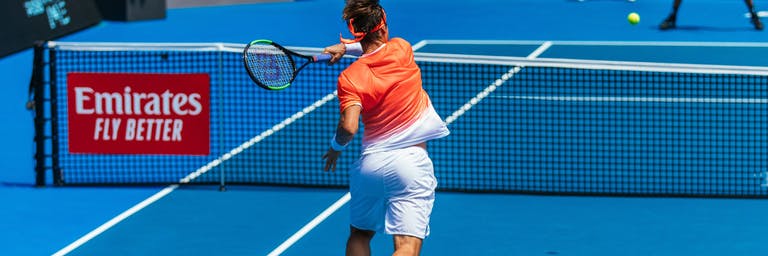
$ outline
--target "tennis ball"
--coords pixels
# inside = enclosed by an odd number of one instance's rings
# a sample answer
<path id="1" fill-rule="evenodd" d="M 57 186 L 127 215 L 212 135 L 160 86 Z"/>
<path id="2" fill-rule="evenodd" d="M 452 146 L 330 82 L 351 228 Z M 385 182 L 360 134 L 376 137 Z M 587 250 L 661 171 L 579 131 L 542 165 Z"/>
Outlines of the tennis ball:
<path id="1" fill-rule="evenodd" d="M 633 25 L 635 25 L 639 23 L 640 22 L 640 18 L 639 14 L 635 13 L 636 12 L 631 12 L 628 16 L 627 18 L 629 23 Z"/>

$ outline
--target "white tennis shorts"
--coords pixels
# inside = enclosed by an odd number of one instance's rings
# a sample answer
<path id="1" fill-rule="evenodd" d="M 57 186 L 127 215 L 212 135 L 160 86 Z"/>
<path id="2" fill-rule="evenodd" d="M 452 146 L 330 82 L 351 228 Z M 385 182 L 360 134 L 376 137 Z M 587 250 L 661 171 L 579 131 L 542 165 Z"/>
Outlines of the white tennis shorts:
<path id="1" fill-rule="evenodd" d="M 425 149 L 414 146 L 406 148 L 383 152 L 373 153 L 362 156 L 350 173 L 350 191 L 351 195 L 350 210 L 350 223 L 355 228 L 380 232 L 383 231 L 391 235 L 407 235 L 417 237 L 422 239 L 429 235 L 429 222 L 434 200 L 437 183 L 433 169 L 433 165 Z"/>

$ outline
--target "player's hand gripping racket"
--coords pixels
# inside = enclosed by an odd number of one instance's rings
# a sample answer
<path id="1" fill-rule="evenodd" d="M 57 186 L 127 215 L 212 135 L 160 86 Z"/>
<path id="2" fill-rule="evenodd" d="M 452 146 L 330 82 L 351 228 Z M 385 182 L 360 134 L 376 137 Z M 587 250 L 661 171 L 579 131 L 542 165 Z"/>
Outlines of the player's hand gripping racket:
<path id="1" fill-rule="evenodd" d="M 301 70 L 310 63 L 330 61 L 331 57 L 330 53 L 313 56 L 303 55 L 289 50 L 270 40 L 254 40 L 245 47 L 243 54 L 243 61 L 246 69 L 249 75 L 254 82 L 261 87 L 270 90 L 280 90 L 288 87 L 293 81 Z M 295 59 L 300 59 L 307 60 L 301 66 L 297 67 Z"/>

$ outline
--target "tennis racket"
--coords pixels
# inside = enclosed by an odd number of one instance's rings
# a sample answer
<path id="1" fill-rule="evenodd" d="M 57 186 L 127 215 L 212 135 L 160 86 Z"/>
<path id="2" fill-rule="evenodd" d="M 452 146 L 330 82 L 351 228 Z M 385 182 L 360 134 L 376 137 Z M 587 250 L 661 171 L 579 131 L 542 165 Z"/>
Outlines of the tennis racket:
<path id="1" fill-rule="evenodd" d="M 331 54 L 323 54 L 315 56 L 310 56 L 297 53 L 287 49 L 276 43 L 270 40 L 254 40 L 245 47 L 242 58 L 247 72 L 252 80 L 261 87 L 268 90 L 279 90 L 288 88 L 301 70 L 309 64 L 319 62 L 326 62 L 331 59 Z M 302 65 L 297 68 L 296 59 L 305 61 Z"/>

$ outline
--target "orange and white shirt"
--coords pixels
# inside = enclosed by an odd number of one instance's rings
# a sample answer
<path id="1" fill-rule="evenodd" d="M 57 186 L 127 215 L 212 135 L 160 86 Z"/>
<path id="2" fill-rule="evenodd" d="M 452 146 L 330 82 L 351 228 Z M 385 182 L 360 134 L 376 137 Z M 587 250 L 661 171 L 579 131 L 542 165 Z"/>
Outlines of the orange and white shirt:
<path id="1" fill-rule="evenodd" d="M 341 111 L 355 104 L 362 107 L 362 120 L 364 127 L 362 153 L 366 154 L 407 147 L 430 140 L 447 136 L 449 132 L 445 123 L 434 110 L 429 97 L 422 87 L 421 72 L 415 61 L 411 45 L 406 41 L 400 38 L 393 38 L 374 52 L 362 56 L 340 74 L 337 85 Z"/>

